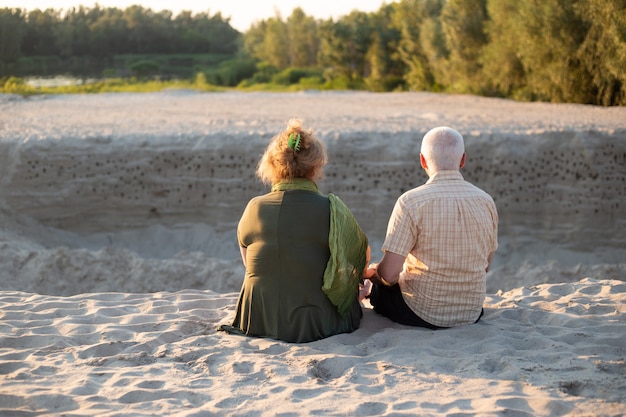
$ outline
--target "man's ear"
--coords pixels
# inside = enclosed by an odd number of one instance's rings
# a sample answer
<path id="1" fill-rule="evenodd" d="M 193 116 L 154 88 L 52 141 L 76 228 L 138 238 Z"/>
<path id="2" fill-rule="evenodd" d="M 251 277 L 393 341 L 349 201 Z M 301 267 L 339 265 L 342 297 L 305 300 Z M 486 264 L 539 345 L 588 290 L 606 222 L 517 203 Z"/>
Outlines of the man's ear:
<path id="1" fill-rule="evenodd" d="M 428 169 L 427 163 L 425 158 L 423 154 L 421 152 L 420 155 L 420 159 L 421 167 L 426 170 Z"/>
<path id="2" fill-rule="evenodd" d="M 463 168 L 465 164 L 466 160 L 466 153 L 464 153 L 461 159 L 459 169 Z"/>

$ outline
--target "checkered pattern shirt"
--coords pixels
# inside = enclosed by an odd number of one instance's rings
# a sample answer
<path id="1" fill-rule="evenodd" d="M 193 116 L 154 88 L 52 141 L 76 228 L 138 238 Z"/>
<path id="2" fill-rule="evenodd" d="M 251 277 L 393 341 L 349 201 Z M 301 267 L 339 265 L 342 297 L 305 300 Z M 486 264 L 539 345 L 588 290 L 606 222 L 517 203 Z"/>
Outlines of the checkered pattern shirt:
<path id="1" fill-rule="evenodd" d="M 403 194 L 397 201 L 389 221 L 386 238 L 382 249 L 406 257 L 399 283 L 405 302 L 422 319 L 436 326 L 449 327 L 473 323 L 479 318 L 485 297 L 488 256 L 497 249 L 498 214 L 493 199 L 485 192 L 466 181 L 458 171 L 439 171 L 424 184 Z"/>

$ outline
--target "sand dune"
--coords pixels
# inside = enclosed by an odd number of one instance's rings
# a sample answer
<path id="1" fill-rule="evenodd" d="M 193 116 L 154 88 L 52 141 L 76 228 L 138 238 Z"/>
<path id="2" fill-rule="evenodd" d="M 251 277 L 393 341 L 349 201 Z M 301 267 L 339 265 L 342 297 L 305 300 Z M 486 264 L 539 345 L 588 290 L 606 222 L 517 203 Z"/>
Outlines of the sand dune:
<path id="1" fill-rule="evenodd" d="M 317 93 L 273 94 L 205 94 L 171 90 L 163 93 L 38 97 L 0 96 L 0 415 L 173 415 L 188 416 L 221 415 L 540 415 L 626 415 L 625 381 L 626 249 L 626 109 L 516 102 L 498 99 L 428 94 Z M 300 117 L 327 143 L 330 161 L 320 188 L 337 194 L 351 207 L 371 241 L 376 259 L 391 208 L 400 193 L 426 180 L 417 167 L 421 135 L 436 125 L 450 125 L 465 134 L 468 159 L 463 175 L 494 196 L 500 215 L 500 246 L 489 274 L 485 318 L 476 325 L 436 332 L 397 325 L 375 314 L 366 303 L 360 330 L 313 343 L 292 345 L 272 340 L 242 338 L 215 331 L 218 325 L 231 319 L 243 274 L 235 238 L 235 225 L 248 198 L 266 191 L 254 177 L 254 168 L 267 141 L 292 117 Z"/>

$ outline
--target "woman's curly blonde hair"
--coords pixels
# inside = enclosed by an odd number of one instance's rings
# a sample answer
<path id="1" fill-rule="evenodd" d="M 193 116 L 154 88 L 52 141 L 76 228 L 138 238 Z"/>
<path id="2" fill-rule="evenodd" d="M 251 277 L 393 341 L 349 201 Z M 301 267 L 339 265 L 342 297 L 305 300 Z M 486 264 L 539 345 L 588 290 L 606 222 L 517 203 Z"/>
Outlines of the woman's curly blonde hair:
<path id="1" fill-rule="evenodd" d="M 257 175 L 263 183 L 272 185 L 282 181 L 297 178 L 303 178 L 314 180 L 322 177 L 323 168 L 327 162 L 326 148 L 320 140 L 313 136 L 312 130 L 304 130 L 299 119 L 290 119 L 286 129 L 272 138 L 259 163 L 257 170 Z M 290 134 L 300 135 L 301 140 L 299 150 L 294 150 L 288 143 Z"/>

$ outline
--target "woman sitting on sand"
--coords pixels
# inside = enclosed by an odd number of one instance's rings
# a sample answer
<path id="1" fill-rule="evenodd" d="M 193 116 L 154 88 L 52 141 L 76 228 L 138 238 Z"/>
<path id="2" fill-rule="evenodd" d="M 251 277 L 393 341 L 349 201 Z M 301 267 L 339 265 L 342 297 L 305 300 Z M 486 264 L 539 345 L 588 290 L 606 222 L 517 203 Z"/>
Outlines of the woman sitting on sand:
<path id="1" fill-rule="evenodd" d="M 358 294 L 361 275 L 368 262 L 369 250 L 367 239 L 350 211 L 340 199 L 331 194 L 325 196 L 320 193 L 314 181 L 320 178 L 327 159 L 326 151 L 322 142 L 303 129 L 299 120 L 292 119 L 285 130 L 272 139 L 259 163 L 257 175 L 263 182 L 272 186 L 270 193 L 253 198 L 248 204 L 238 224 L 238 238 L 246 273 L 238 301 L 236 314 L 232 326 L 221 326 L 222 330 L 232 333 L 272 338 L 290 342 L 309 342 L 341 333 L 351 332 L 359 327 L 362 314 Z"/>

